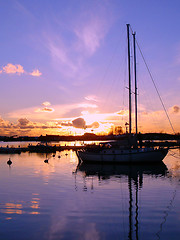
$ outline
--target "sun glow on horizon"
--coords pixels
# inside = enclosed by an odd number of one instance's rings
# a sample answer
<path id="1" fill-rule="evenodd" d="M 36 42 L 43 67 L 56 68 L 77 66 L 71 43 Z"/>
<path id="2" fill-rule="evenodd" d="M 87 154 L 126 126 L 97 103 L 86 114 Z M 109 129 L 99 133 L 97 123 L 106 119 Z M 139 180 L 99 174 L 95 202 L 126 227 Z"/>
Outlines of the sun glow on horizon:
<path id="1" fill-rule="evenodd" d="M 111 132 L 117 127 L 121 127 L 122 132 L 126 133 L 125 123 L 128 122 L 128 110 L 119 110 L 118 112 L 106 113 L 100 113 L 100 111 L 93 111 L 90 107 L 89 111 L 84 109 L 78 117 L 60 118 L 56 118 L 52 119 L 51 115 L 57 112 L 56 108 L 54 112 L 52 111 L 47 115 L 45 120 L 44 118 L 43 120 L 44 112 L 38 112 L 39 116 L 42 114 L 41 120 L 37 121 L 29 120 L 31 115 L 27 118 L 20 118 L 15 122 L 4 120 L 0 117 L 0 135 L 5 136 L 11 136 L 15 135 L 22 136 L 28 136 L 53 135 L 82 135 L 86 133 L 93 133 L 99 135 L 109 134 Z M 148 132 L 162 132 L 173 133 L 168 122 L 165 118 L 163 111 L 143 111 L 138 113 L 138 131 L 143 133 Z M 172 120 L 173 120 L 176 133 L 178 133 L 179 120 L 180 112 L 178 106 L 173 106 L 168 111 Z M 132 132 L 135 132 L 134 119 L 134 112 L 132 115 Z M 45 102 L 46 105 L 51 103 Z"/>

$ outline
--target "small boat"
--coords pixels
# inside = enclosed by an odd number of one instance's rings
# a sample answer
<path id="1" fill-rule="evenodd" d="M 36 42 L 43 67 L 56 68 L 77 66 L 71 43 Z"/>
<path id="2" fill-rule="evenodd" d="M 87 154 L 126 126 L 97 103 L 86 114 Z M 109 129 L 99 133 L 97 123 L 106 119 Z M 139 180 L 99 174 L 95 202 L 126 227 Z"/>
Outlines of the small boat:
<path id="1" fill-rule="evenodd" d="M 52 146 L 47 144 L 42 144 L 38 143 L 37 145 L 29 145 L 28 147 L 28 151 L 30 152 L 45 153 L 52 153 L 56 152 L 56 146 Z"/>
<path id="2" fill-rule="evenodd" d="M 0 154 L 20 154 L 21 153 L 21 149 L 20 148 L 10 147 L 0 147 Z"/>
<path id="3" fill-rule="evenodd" d="M 131 25 L 127 24 L 127 28 L 128 50 L 128 60 L 129 82 L 129 123 L 126 124 L 129 125 L 129 133 L 127 133 L 127 144 L 122 145 L 120 141 L 113 142 L 103 144 L 86 146 L 84 149 L 77 151 L 77 155 L 80 161 L 84 162 L 97 163 L 152 163 L 156 162 L 157 163 L 161 162 L 168 153 L 168 148 L 164 148 L 144 147 L 144 149 L 141 145 L 142 139 L 139 138 L 139 146 L 137 140 L 138 136 L 137 125 L 137 92 L 136 69 L 136 44 L 135 33 L 133 33 L 134 53 L 134 67 L 135 89 L 135 120 L 136 132 L 134 136 L 131 132 L 132 125 L 131 114 L 132 116 L 131 96 L 132 92 L 131 87 L 131 71 L 130 48 L 130 40 L 129 31 Z"/>

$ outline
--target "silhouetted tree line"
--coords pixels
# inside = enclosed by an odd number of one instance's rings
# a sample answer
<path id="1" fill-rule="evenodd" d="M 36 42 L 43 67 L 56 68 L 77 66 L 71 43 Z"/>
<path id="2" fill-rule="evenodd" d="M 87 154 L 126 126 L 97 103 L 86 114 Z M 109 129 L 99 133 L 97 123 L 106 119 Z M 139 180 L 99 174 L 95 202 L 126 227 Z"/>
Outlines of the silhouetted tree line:
<path id="1" fill-rule="evenodd" d="M 89 141 L 87 140 L 95 141 L 112 140 L 116 140 L 125 138 L 128 136 L 125 134 L 120 134 L 121 130 L 122 129 L 118 128 L 115 131 L 116 135 L 112 132 L 111 131 L 109 135 L 97 135 L 93 133 L 86 133 L 83 135 L 70 136 L 50 135 L 41 136 L 37 137 L 19 136 L 9 136 L 11 137 L 5 136 L 0 136 L 0 141 L 4 141 L 8 142 L 13 141 L 42 141 L 46 142 L 51 141 Z M 137 138 L 139 139 L 140 138 L 143 140 L 180 140 L 180 134 L 174 134 L 176 135 L 171 134 L 161 133 L 147 133 L 143 134 L 138 134 Z"/>

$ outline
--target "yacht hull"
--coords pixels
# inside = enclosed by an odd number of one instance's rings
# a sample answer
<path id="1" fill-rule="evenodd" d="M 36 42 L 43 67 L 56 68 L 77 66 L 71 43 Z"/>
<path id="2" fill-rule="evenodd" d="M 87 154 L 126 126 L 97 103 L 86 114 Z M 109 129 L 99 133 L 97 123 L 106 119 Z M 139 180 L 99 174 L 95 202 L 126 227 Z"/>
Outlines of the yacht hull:
<path id="1" fill-rule="evenodd" d="M 77 152 L 77 156 L 81 160 L 79 161 L 97 163 L 95 162 L 102 163 L 148 163 L 161 162 L 167 154 L 168 153 L 168 149 L 139 149 L 137 150 L 107 150 L 98 152 L 84 151 L 82 150 Z"/>

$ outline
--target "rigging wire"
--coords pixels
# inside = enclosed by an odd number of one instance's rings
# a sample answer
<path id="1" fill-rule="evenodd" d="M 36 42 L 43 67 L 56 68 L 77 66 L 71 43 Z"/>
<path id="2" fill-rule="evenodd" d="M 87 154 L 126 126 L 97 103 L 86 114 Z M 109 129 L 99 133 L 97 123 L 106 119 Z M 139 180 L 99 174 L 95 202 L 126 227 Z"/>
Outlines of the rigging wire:
<path id="1" fill-rule="evenodd" d="M 171 150 L 170 151 L 169 155 L 177 159 L 180 159 L 180 158 L 179 154 L 175 153 Z"/>
<path id="2" fill-rule="evenodd" d="M 177 190 L 176 189 L 173 191 L 172 198 L 169 203 L 164 212 L 164 214 L 162 222 L 161 222 L 159 231 L 156 233 L 157 239 L 158 237 L 158 240 L 160 239 L 160 235 L 163 229 L 163 225 L 166 223 L 167 219 L 168 216 L 171 210 L 172 210 L 173 204 L 174 201 L 177 193 Z"/>
<path id="3" fill-rule="evenodd" d="M 143 122 L 144 116 L 150 114 L 151 118 L 151 123 L 156 127 L 154 128 L 161 127 L 162 127 L 162 123 L 160 123 L 159 119 L 156 114 L 152 114 L 154 113 L 152 112 L 147 111 L 144 107 L 144 103 L 146 106 L 147 104 L 148 110 L 151 109 L 154 104 L 151 93 L 150 95 L 148 90 L 147 92 L 147 82 L 145 81 L 145 77 L 143 77 L 137 82 L 139 82 L 138 95 L 138 108 L 141 113 L 142 111 L 142 114 L 139 114 L 138 119 L 139 119 L 138 121 L 140 125 L 138 126 L 139 130 L 143 129 Z M 138 73 L 138 66 L 137 68 L 137 75 Z M 141 90 L 140 88 L 141 85 Z M 142 106 L 142 110 L 141 108 Z"/>
<path id="4" fill-rule="evenodd" d="M 158 89 L 155 83 L 154 79 L 150 70 L 145 59 L 143 54 L 137 41 L 136 39 L 136 42 L 139 50 L 144 62 L 147 69 L 149 73 L 149 74 L 154 86 L 159 98 L 165 112 L 171 127 L 175 135 L 175 131 L 169 116 L 165 106 L 161 97 Z"/>
<path id="5" fill-rule="evenodd" d="M 136 43 L 141 55 L 145 65 L 147 69 L 149 74 L 154 86 L 156 91 L 161 103 L 164 110 L 168 119 L 170 125 L 175 135 L 175 131 L 169 116 L 165 106 L 162 99 L 158 89 L 155 83 L 155 81 L 149 68 L 144 56 L 140 47 L 137 41 L 137 40 L 136 38 Z M 131 31 L 133 34 L 133 31 L 131 27 L 131 24 L 130 26 Z"/>

